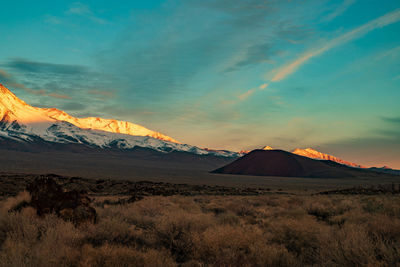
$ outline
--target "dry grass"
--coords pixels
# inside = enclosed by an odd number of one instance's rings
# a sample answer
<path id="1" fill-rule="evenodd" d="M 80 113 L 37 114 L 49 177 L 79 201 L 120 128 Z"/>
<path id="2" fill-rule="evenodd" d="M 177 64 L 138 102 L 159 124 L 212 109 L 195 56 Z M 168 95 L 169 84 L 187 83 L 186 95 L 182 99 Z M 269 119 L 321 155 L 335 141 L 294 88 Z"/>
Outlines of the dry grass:
<path id="1" fill-rule="evenodd" d="M 165 197 L 157 196 L 149 197 L 134 203 L 122 205 L 108 205 L 103 203 L 116 203 L 116 198 L 98 198 L 96 208 L 99 215 L 99 222 L 95 225 L 88 224 L 77 227 L 52 215 L 41 218 L 37 217 L 35 211 L 30 208 L 23 208 L 21 212 L 6 212 L 30 197 L 25 192 L 15 197 L 0 202 L 0 266 L 203 266 L 400 266 L 400 197 L 395 195 L 363 196 L 326 195 L 310 196 L 272 194 L 267 196 L 199 196 L 193 197 L 175 196 Z"/>

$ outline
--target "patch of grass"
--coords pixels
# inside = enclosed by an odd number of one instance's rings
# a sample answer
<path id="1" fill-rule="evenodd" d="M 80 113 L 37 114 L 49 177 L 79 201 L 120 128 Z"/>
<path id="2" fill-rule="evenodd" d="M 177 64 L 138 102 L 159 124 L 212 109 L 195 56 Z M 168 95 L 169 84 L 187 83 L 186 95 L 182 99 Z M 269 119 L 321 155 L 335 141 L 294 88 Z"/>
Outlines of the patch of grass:
<path id="1" fill-rule="evenodd" d="M 29 195 L 22 193 L 15 197 L 6 199 L 0 202 L 0 266 L 184 266 L 384 266 L 397 266 L 400 262 L 400 196 L 391 194 L 370 196 L 350 195 L 302 195 L 274 194 L 258 196 L 149 196 L 132 203 L 119 200 L 128 198 L 123 196 L 95 197 L 95 205 L 98 215 L 98 223 L 75 226 L 52 214 L 39 218 L 31 207 L 23 207 L 17 212 L 15 208 L 25 201 L 29 200 Z"/>

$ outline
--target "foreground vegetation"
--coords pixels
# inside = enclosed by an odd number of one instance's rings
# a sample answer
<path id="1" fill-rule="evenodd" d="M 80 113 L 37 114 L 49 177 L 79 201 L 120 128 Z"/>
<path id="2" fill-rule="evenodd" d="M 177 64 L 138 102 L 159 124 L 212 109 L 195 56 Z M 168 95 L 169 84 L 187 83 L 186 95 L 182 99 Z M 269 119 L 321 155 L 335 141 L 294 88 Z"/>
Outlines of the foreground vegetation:
<path id="1" fill-rule="evenodd" d="M 22 192 L 16 197 L 11 197 L 0 202 L 0 266 L 204 266 L 396 266 L 400 265 L 400 196 L 391 194 L 370 196 L 356 195 L 292 195 L 274 194 L 258 196 L 150 196 L 132 203 L 120 204 L 119 197 L 96 197 L 94 204 L 98 214 L 98 223 L 75 226 L 53 215 L 38 217 L 34 208 L 27 207 L 18 212 L 7 212 L 22 201 L 30 199 L 28 192 Z"/>

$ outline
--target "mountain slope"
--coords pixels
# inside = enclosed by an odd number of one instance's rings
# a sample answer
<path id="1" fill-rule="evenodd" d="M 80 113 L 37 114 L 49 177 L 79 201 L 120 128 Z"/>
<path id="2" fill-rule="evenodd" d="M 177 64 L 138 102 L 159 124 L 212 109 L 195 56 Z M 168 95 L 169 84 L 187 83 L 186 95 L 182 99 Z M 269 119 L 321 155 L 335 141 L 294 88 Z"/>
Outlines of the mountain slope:
<path id="1" fill-rule="evenodd" d="M 123 134 L 141 136 L 147 136 L 162 140 L 177 143 L 181 143 L 171 137 L 165 135 L 161 133 L 150 130 L 142 126 L 128 122 L 123 121 L 119 121 L 111 119 L 105 119 L 96 117 L 80 118 L 75 118 L 64 112 L 54 108 L 49 109 L 42 109 L 43 112 L 51 118 L 60 121 L 65 121 L 70 123 L 80 128 L 87 129 L 91 129 Z"/>
<path id="2" fill-rule="evenodd" d="M 163 134 L 148 129 L 142 126 L 128 122 L 109 119 L 105 119 L 92 117 L 84 118 L 75 118 L 60 110 L 53 108 L 48 109 L 32 107 L 17 97 L 10 91 L 2 85 L 0 83 L 0 120 L 2 121 L 6 120 L 11 121 L 16 120 L 23 123 L 45 122 L 62 121 L 68 122 L 82 129 L 91 129 L 104 131 L 108 132 L 125 134 L 139 136 L 148 136 L 159 139 L 176 143 L 181 143 L 176 140 Z"/>
<path id="3" fill-rule="evenodd" d="M 311 148 L 302 149 L 296 148 L 292 153 L 314 159 L 327 160 L 328 160 L 342 164 L 353 167 L 362 168 L 367 168 L 363 166 L 358 164 L 346 161 L 331 155 L 320 152 Z"/>
<path id="4" fill-rule="evenodd" d="M 225 166 L 214 171 L 214 173 L 235 174 L 245 175 L 268 176 L 291 177 L 303 177 L 326 178 L 360 177 L 379 176 L 376 172 L 350 167 L 330 161 L 311 159 L 307 157 L 301 156 L 282 150 L 254 150 L 246 155 Z"/>
<path id="5" fill-rule="evenodd" d="M 130 149 L 136 147 L 141 147 L 150 148 L 160 152 L 182 151 L 202 155 L 212 155 L 228 157 L 236 157 L 240 154 L 234 152 L 215 150 L 207 150 L 181 143 L 170 137 L 133 123 L 99 118 L 75 118 L 64 112 L 56 109 L 45 109 L 30 106 L 17 97 L 4 86 L 0 85 L 0 137 L 15 140 L 32 143 L 41 140 L 48 142 L 78 144 L 103 148 L 109 148 Z"/>

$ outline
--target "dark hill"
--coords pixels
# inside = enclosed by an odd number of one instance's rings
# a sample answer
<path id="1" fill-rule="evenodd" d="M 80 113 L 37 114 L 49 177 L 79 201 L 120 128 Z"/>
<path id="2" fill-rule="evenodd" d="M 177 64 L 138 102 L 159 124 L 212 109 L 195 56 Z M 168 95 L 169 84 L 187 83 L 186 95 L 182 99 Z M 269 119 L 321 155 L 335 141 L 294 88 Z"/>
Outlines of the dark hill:
<path id="1" fill-rule="evenodd" d="M 307 177 L 330 178 L 355 177 L 362 177 L 379 176 L 378 173 L 366 170 L 354 168 L 343 165 L 330 161 L 316 160 L 298 155 L 282 150 L 253 150 L 253 151 L 229 164 L 223 167 L 213 171 L 213 173 L 234 174 L 246 175 L 267 176 L 294 177 Z"/>

